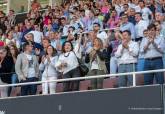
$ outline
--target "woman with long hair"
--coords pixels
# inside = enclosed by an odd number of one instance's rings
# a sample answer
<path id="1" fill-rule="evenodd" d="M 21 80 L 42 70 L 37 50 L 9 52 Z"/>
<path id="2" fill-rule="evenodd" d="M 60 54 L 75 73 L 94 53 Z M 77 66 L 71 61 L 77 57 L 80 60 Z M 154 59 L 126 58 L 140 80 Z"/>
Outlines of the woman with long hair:
<path id="1" fill-rule="evenodd" d="M 54 47 L 50 45 L 51 46 L 48 46 L 46 50 L 46 54 L 42 57 L 42 61 L 39 66 L 39 69 L 43 71 L 44 71 L 42 75 L 42 81 L 55 80 L 57 79 L 58 75 L 58 73 L 55 67 L 55 65 L 58 59 L 58 56 L 56 56 L 57 52 L 56 49 L 52 48 Z M 54 94 L 55 93 L 56 83 L 57 82 L 51 82 L 47 83 L 43 83 L 42 86 L 42 90 L 43 94 L 48 94 L 50 92 L 50 94 Z M 49 92 L 48 91 L 49 89 Z"/>
<path id="2" fill-rule="evenodd" d="M 95 38 L 93 42 L 93 47 L 90 52 L 86 54 L 85 61 L 85 62 L 90 64 L 90 68 L 88 69 L 90 69 L 88 75 L 90 76 L 103 75 L 107 73 L 107 69 L 105 63 L 105 59 L 107 55 L 106 54 L 103 50 L 103 43 L 101 39 L 97 38 Z M 92 79 L 91 82 L 91 89 L 101 89 L 103 86 L 103 78 L 99 78 L 97 79 Z"/>
<path id="3" fill-rule="evenodd" d="M 16 46 L 14 45 L 8 45 L 9 52 L 9 56 L 11 56 L 13 60 L 14 64 L 12 64 L 12 70 L 11 83 L 14 84 L 18 83 L 19 82 L 17 74 L 15 72 L 15 65 L 17 58 L 17 57 L 19 53 L 19 52 Z M 10 86 L 8 93 L 9 96 L 11 94 L 11 90 L 15 88 L 11 87 Z"/>
<path id="4" fill-rule="evenodd" d="M 13 58 L 10 56 L 8 56 L 8 53 L 6 47 L 0 47 L 0 85 L 11 84 L 12 69 L 14 64 Z M 1 97 L 8 97 L 8 87 L 4 87 L 0 88 L 1 93 Z"/>

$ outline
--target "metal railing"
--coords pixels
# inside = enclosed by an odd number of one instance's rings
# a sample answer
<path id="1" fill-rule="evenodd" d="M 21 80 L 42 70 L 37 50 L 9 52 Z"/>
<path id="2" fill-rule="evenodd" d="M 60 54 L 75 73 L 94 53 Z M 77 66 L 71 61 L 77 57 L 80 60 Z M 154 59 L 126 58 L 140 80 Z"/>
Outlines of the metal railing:
<path id="1" fill-rule="evenodd" d="M 120 76 L 132 75 L 133 77 L 133 87 L 137 86 L 136 85 L 136 75 L 141 74 L 147 74 L 152 73 L 165 72 L 165 69 L 161 69 L 157 70 L 151 70 L 147 71 L 133 72 L 124 73 L 110 74 L 102 75 L 92 76 L 80 77 L 72 78 L 62 79 L 52 80 L 44 81 L 30 82 L 24 83 L 12 84 L 0 85 L 0 87 L 4 87 L 19 86 L 31 85 L 38 84 L 46 83 L 55 82 L 60 82 L 73 81 L 82 80 L 86 80 L 100 78 L 104 78 Z"/>

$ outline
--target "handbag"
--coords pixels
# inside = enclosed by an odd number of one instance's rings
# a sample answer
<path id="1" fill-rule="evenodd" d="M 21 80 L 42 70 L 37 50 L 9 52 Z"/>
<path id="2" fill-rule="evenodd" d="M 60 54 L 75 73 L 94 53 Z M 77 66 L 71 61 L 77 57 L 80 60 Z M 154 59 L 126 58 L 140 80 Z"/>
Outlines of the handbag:
<path id="1" fill-rule="evenodd" d="M 81 60 L 77 58 L 79 65 L 80 72 L 81 76 L 82 77 L 87 75 L 89 71 L 89 69 Z"/>
<path id="2" fill-rule="evenodd" d="M 83 77 L 87 75 L 89 71 L 89 68 L 83 63 L 81 59 L 79 59 L 76 55 L 74 51 L 74 53 L 77 59 L 79 65 L 79 69 L 80 71 L 81 77 Z"/>

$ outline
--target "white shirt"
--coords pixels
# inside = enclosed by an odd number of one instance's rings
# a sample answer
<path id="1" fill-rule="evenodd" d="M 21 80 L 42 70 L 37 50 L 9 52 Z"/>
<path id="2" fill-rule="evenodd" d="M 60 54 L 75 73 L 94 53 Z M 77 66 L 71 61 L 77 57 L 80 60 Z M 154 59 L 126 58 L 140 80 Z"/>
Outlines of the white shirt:
<path id="1" fill-rule="evenodd" d="M 99 66 L 96 58 L 91 64 L 91 70 L 95 69 L 99 69 Z"/>
<path id="2" fill-rule="evenodd" d="M 55 66 L 59 72 L 63 72 L 63 74 L 65 74 L 70 71 L 78 67 L 79 65 L 77 58 L 77 57 L 80 58 L 82 57 L 81 52 L 82 52 L 82 48 L 81 45 L 79 49 L 79 39 L 76 43 L 76 44 L 73 51 L 65 53 L 63 53 L 60 55 L 58 60 L 56 64 L 55 65 Z M 67 63 L 67 67 L 66 67 L 62 69 L 58 69 L 58 68 L 61 64 L 62 63 Z"/>
<path id="3" fill-rule="evenodd" d="M 39 31 L 32 31 L 28 33 L 32 33 L 34 36 L 34 42 L 41 44 L 42 39 L 43 37 L 43 33 Z"/>
<path id="4" fill-rule="evenodd" d="M 54 56 L 56 57 L 51 57 L 50 60 L 50 64 L 47 59 L 46 59 L 43 64 L 42 61 L 40 65 L 39 64 L 39 69 L 42 70 L 44 70 L 43 75 L 45 77 L 57 77 L 57 71 L 55 67 L 55 63 L 56 64 L 58 60 L 58 56 Z"/>
<path id="5" fill-rule="evenodd" d="M 153 45 L 154 44 L 150 44 L 148 47 L 148 48 L 146 52 L 144 52 L 144 48 L 148 43 L 149 42 L 148 38 L 145 38 L 143 41 L 143 45 L 141 49 L 140 48 L 140 52 L 144 53 L 144 59 L 145 58 L 150 58 L 161 57 L 164 55 L 156 49 Z M 165 48 L 164 49 L 165 45 L 165 42 L 163 37 L 156 37 L 154 40 L 155 43 L 157 44 L 158 48 L 162 50 L 162 52 Z"/>
<path id="6" fill-rule="evenodd" d="M 68 30 L 70 25 L 65 25 L 63 28 L 63 32 L 62 36 L 67 36 L 68 34 Z"/>
<path id="7" fill-rule="evenodd" d="M 149 15 L 152 15 L 152 12 L 149 8 L 145 7 L 142 9 L 141 10 L 143 20 L 149 21 Z"/>
<path id="8" fill-rule="evenodd" d="M 73 51 L 65 53 L 64 53 L 60 55 L 58 61 L 55 66 L 56 66 L 57 69 L 59 65 L 60 66 L 62 63 L 66 63 L 67 65 L 68 66 L 61 68 L 63 69 L 59 69 L 58 68 L 59 72 L 63 72 L 63 74 L 65 74 L 74 69 L 78 67 L 79 65 L 78 60 L 77 62 L 77 58 Z"/>
<path id="9" fill-rule="evenodd" d="M 30 78 L 35 77 L 35 73 L 36 75 L 34 65 L 33 56 L 28 54 L 25 54 L 28 60 L 28 67 L 29 65 L 28 69 L 28 73 L 27 78 Z"/>
<path id="10" fill-rule="evenodd" d="M 141 20 L 135 25 L 136 37 L 137 38 L 145 36 L 143 34 L 143 32 L 146 28 L 147 30 L 148 24 L 148 22 L 143 20 Z"/>
<path id="11" fill-rule="evenodd" d="M 115 55 L 118 59 L 118 64 L 121 65 L 119 64 L 124 64 L 137 63 L 137 58 L 139 50 L 139 46 L 137 42 L 131 41 L 130 41 L 128 45 L 128 47 L 130 48 L 126 49 L 121 45 L 123 44 L 119 45 L 119 46 L 115 54 Z"/>
<path id="12" fill-rule="evenodd" d="M 97 33 L 97 37 L 102 40 L 103 44 L 105 44 L 107 42 L 108 36 L 106 32 L 105 31 L 101 31 Z"/>
<path id="13" fill-rule="evenodd" d="M 132 8 L 135 9 L 135 12 L 140 12 L 141 10 L 140 6 L 135 4 L 131 4 L 129 5 L 131 9 Z"/>

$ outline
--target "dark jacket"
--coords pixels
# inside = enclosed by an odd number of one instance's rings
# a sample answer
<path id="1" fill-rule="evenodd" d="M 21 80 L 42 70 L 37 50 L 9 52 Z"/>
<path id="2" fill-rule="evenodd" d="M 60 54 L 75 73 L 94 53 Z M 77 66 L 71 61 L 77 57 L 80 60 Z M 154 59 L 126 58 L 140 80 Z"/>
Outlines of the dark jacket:
<path id="1" fill-rule="evenodd" d="M 97 58 L 97 61 L 99 66 L 99 70 L 104 70 L 105 73 L 107 73 L 107 70 L 105 65 L 105 61 L 107 57 L 107 53 L 103 50 L 95 51 L 94 49 L 88 54 L 86 54 L 85 61 L 86 63 L 90 63 L 90 68 L 91 66 L 91 65 L 94 59 Z"/>
<path id="2" fill-rule="evenodd" d="M 0 77 L 2 81 L 2 82 L 6 83 L 11 84 L 11 78 L 12 74 L 11 73 L 13 68 L 14 62 L 12 57 L 8 56 L 6 56 L 3 61 L 0 68 Z"/>

